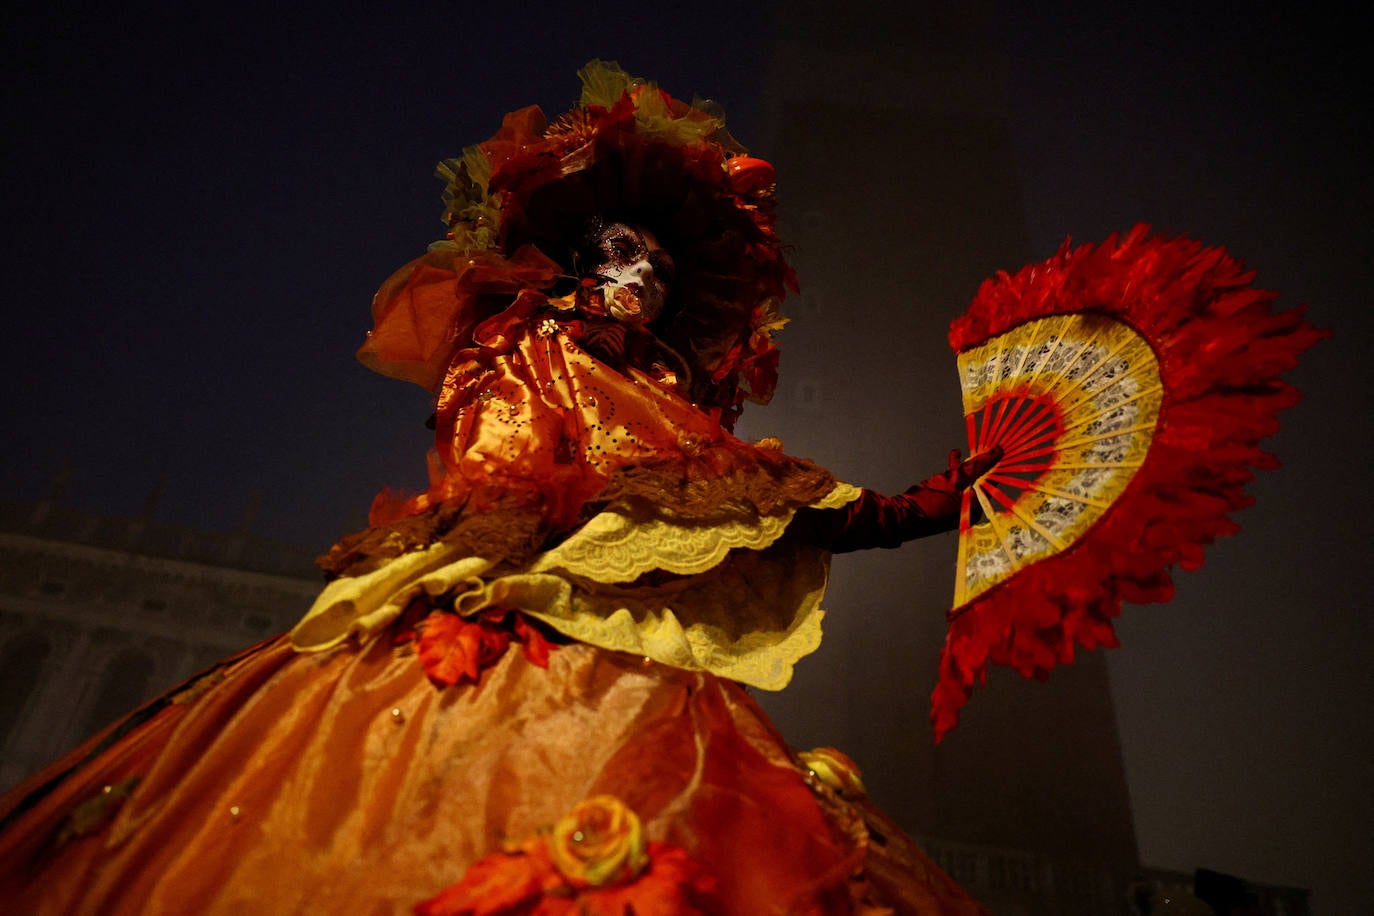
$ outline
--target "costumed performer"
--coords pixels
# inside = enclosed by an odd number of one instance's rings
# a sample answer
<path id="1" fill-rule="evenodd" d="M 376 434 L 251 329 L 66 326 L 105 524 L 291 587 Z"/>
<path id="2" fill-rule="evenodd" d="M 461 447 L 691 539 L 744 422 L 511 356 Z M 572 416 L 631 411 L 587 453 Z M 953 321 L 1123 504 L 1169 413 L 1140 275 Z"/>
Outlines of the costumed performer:
<path id="1" fill-rule="evenodd" d="M 793 282 L 774 230 L 772 166 L 745 154 L 707 104 L 688 105 L 607 63 L 584 69 L 582 104 L 550 124 L 535 107 L 510 113 L 496 136 L 446 164 L 449 236 L 381 286 L 361 359 L 373 369 L 436 391 L 431 485 L 422 495 L 380 495 L 367 530 L 343 539 L 321 561 L 332 581 L 293 631 L 226 661 L 99 735 L 7 796 L 0 811 L 0 897 L 34 913 L 336 912 L 505 913 L 976 913 L 982 911 L 867 799 L 855 765 L 834 749 L 795 754 L 740 685 L 781 689 L 799 658 L 817 649 L 829 553 L 901 542 L 956 525 L 960 493 L 997 455 L 978 456 L 895 498 L 856 489 L 769 441 L 747 444 L 729 432 L 745 400 L 767 401 L 776 382 L 778 305 Z"/>

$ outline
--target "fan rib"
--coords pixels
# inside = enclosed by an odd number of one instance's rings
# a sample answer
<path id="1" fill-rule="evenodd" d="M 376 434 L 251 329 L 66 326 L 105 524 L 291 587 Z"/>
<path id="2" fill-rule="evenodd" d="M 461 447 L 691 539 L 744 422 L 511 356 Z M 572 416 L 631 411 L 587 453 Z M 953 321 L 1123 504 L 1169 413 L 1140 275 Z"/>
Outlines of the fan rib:
<path id="1" fill-rule="evenodd" d="M 1030 332 L 1031 324 L 1023 324 L 1018 330 L 1018 338 L 1013 347 L 1022 347 L 1021 357 L 1011 377 L 1018 378 L 1023 374 L 1028 359 L 1035 343 L 1035 337 Z"/>
<path id="2" fill-rule="evenodd" d="M 1045 386 L 1045 390 L 1052 392 L 1058 389 L 1060 383 L 1070 370 L 1096 341 L 1097 337 L 1101 335 L 1104 328 L 1100 327 L 1089 332 L 1079 345 L 1077 349 Z"/>
<path id="3" fill-rule="evenodd" d="M 1098 397 L 1109 391 L 1114 387 L 1123 382 L 1137 377 L 1135 369 L 1129 366 L 1125 372 L 1118 376 L 1109 379 L 1101 387 L 1091 391 L 1086 391 L 1083 386 L 1094 378 L 1102 368 L 1125 349 L 1135 342 L 1128 341 L 1114 353 L 1108 355 L 1103 362 L 1094 367 L 1089 374 L 1078 380 L 1079 384 L 1074 389 L 1063 392 L 1065 398 L 1073 398 L 1064 402 L 1070 408 L 1084 401 Z"/>
<path id="4" fill-rule="evenodd" d="M 961 496 L 961 507 L 960 534 L 958 541 L 955 577 L 954 600 L 954 607 L 962 606 L 967 601 L 967 571 L 969 540 L 966 533 L 971 527 L 971 502 L 974 497 L 967 489 Z"/>
<path id="5" fill-rule="evenodd" d="M 1025 435 L 1033 435 L 1043 429 L 1043 424 L 1052 424 L 1054 415 L 1052 410 L 1037 399 L 1023 399 L 1023 403 L 1028 401 L 1033 405 L 1017 417 L 1002 434 L 993 439 L 993 443 L 1002 445 L 1005 451 L 1011 451 Z"/>
<path id="6" fill-rule="evenodd" d="M 1046 458 L 1043 464 L 1049 464 L 1053 456 L 1058 454 L 1060 443 L 1052 443 L 1048 445 L 1038 445 L 1033 448 L 1028 446 L 1018 450 L 1014 457 L 1023 462 L 1031 459 Z M 1010 466 L 1003 466 L 1002 470 L 1011 470 Z"/>
<path id="7" fill-rule="evenodd" d="M 1033 483 L 1025 487 L 1026 490 L 1057 498 L 1064 499 L 1081 504 L 1104 510 L 1110 507 L 1111 503 L 1091 498 L 1080 494 L 1076 494 L 1056 488 L 1043 486 L 1037 483 Z"/>
<path id="8" fill-rule="evenodd" d="M 1001 439 L 1008 424 L 1014 424 L 1021 405 L 1025 403 L 1024 396 L 1018 396 L 1014 398 L 1010 397 L 998 401 L 994 408 L 995 415 L 985 432 L 984 449 Z"/>
<path id="9" fill-rule="evenodd" d="M 1023 491 L 1031 489 L 1032 480 L 1015 476 L 1015 472 L 1003 473 L 999 470 L 986 474 L 984 479 L 1002 486 L 1012 488 Z M 1048 468 L 1048 464 L 1035 468 L 1040 471 Z"/>
<path id="10" fill-rule="evenodd" d="M 1130 345 L 1133 341 L 1129 339 L 1124 339 L 1091 365 L 1085 372 L 1062 391 L 1056 391 L 1056 386 L 1063 376 L 1057 377 L 1047 393 L 1061 413 L 1066 413 L 1083 400 L 1085 396 L 1090 396 L 1096 392 L 1085 392 L 1084 387 L 1092 379 L 1119 354 L 1121 350 Z M 1095 331 L 1091 339 L 1095 339 L 1099 332 Z M 1065 366 L 1065 371 L 1072 366 Z"/>
<path id="11" fill-rule="evenodd" d="M 992 415 L 984 425 L 980 442 L 981 449 L 989 448 L 989 442 L 995 442 L 1000 435 L 1004 419 L 1011 417 L 1016 412 L 1008 407 L 1013 402 L 1013 398 L 1004 398 L 997 401 L 993 407 Z M 1017 398 L 1017 403 L 1021 400 Z"/>
<path id="12" fill-rule="evenodd" d="M 1029 514 L 1014 501 L 994 489 L 992 492 L 1000 497 L 1006 511 L 1013 515 L 1029 528 L 1037 533 L 1053 546 L 1057 550 L 1065 549 L 1066 545 L 1062 540 L 1035 520 L 1034 516 Z M 994 521 L 995 515 L 989 515 L 989 521 Z"/>
<path id="13" fill-rule="evenodd" d="M 1065 315 L 1058 318 L 1050 332 L 1054 342 L 1047 348 L 1044 358 L 1037 364 L 1028 381 L 1035 382 L 1049 366 L 1064 341 L 1065 333 L 1072 324 L 1075 316 L 1071 315 Z"/>
<path id="14" fill-rule="evenodd" d="M 1028 429 L 1014 437 L 1010 437 L 995 443 L 1002 445 L 1004 454 L 1010 457 L 1019 457 L 1022 451 L 1037 445 L 1046 438 L 1053 439 L 1059 432 L 1052 426 L 1045 427 L 1041 426 Z"/>
<path id="15" fill-rule="evenodd" d="M 1021 566 L 1015 553 L 1011 548 L 1007 533 L 999 522 L 998 515 L 995 511 L 981 485 L 975 485 L 972 489 L 977 497 L 987 519 L 998 539 L 1005 555 L 1013 570 L 1021 568 Z"/>
<path id="16" fill-rule="evenodd" d="M 973 396 L 972 369 L 969 361 L 964 354 L 961 354 L 958 361 L 958 367 L 960 374 L 961 397 L 963 404 L 963 409 L 966 417 L 971 416 L 975 411 L 973 404 Z"/>
<path id="17" fill-rule="evenodd" d="M 1061 432 L 1067 432 L 1107 416 L 1113 411 L 1163 390 L 1163 384 L 1155 384 L 1091 414 L 1086 415 L 1063 427 Z"/>
<path id="18" fill-rule="evenodd" d="M 1156 423 L 1155 419 L 1148 422 L 1111 430 L 1106 433 L 1094 436 L 1083 437 L 1061 441 L 1058 445 L 1060 449 L 1073 448 L 1096 443 L 1130 433 L 1154 430 Z"/>
<path id="19" fill-rule="evenodd" d="M 1143 465 L 1143 461 L 1125 461 L 1123 462 L 1092 462 L 1060 463 L 1054 465 L 1054 470 L 1119 469 L 1138 468 Z"/>

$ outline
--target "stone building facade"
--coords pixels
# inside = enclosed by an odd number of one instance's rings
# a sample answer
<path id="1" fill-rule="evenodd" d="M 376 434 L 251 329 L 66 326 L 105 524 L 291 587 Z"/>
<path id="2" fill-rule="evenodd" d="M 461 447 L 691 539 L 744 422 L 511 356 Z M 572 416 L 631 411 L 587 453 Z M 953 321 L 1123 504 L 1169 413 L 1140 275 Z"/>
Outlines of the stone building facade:
<path id="1" fill-rule="evenodd" d="M 246 531 L 230 534 L 197 532 L 155 522 L 150 518 L 118 518 L 77 511 L 52 501 L 0 504 L 0 791 L 10 787 L 117 718 L 228 655 L 287 628 L 302 614 L 320 587 L 321 576 L 306 551 L 268 542 Z"/>

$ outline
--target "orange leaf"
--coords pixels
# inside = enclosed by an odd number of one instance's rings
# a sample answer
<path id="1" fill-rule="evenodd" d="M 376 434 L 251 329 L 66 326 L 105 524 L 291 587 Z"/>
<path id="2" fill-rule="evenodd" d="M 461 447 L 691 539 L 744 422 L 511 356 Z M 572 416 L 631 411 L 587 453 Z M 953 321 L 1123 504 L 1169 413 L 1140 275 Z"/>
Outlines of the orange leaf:
<path id="1" fill-rule="evenodd" d="M 576 898 L 582 912 L 591 916 L 622 916 L 627 912 L 637 916 L 694 916 L 710 909 L 709 895 L 714 883 L 680 846 L 652 841 L 648 846 L 649 866 L 636 880 L 628 883 L 581 890 Z"/>
<path id="2" fill-rule="evenodd" d="M 416 916 L 496 916 L 503 913 L 527 912 L 530 904 L 540 899 L 551 875 L 556 875 L 547 858 L 522 854 L 496 853 L 474 863 L 464 874 L 461 880 L 415 907 Z"/>
<path id="3" fill-rule="evenodd" d="M 522 615 L 516 615 L 514 627 L 516 638 L 521 644 L 525 656 L 530 663 L 547 670 L 550 652 L 553 646 L 538 628 L 532 624 Z"/>
<path id="4" fill-rule="evenodd" d="M 435 611 L 423 621 L 418 646 L 418 656 L 428 676 L 438 684 L 453 685 L 466 678 L 476 683 L 481 669 L 499 657 L 509 645 L 510 637 L 505 632 L 468 622 L 455 613 Z"/>

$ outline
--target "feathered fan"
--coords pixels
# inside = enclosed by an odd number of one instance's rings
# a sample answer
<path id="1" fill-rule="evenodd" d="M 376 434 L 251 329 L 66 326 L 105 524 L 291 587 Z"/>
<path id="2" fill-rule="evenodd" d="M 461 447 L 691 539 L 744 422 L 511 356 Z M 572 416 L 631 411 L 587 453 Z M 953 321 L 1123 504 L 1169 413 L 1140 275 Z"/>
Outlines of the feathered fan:
<path id="1" fill-rule="evenodd" d="M 1203 545 L 1238 529 L 1226 514 L 1251 502 L 1243 490 L 1254 468 L 1277 464 L 1257 444 L 1277 429 L 1276 413 L 1298 401 L 1298 392 L 1277 377 L 1325 333 L 1302 320 L 1302 309 L 1272 313 L 1273 294 L 1249 286 L 1253 275 L 1224 251 L 1187 240 L 1150 237 L 1148 227 L 1139 225 L 1122 238 L 1060 251 L 1050 261 L 985 281 L 964 317 L 953 322 L 949 342 L 957 354 L 971 455 L 1000 446 L 1004 456 L 964 494 L 954 603 L 931 714 L 937 740 L 957 724 L 959 711 L 992 663 L 1010 665 L 1026 677 L 1045 678 L 1053 666 L 1071 661 L 1076 647 L 1117 646 L 1111 622 L 1123 602 L 1162 601 L 1172 597 L 1171 566 L 1200 567 Z"/>

